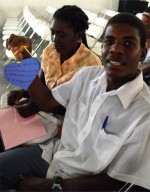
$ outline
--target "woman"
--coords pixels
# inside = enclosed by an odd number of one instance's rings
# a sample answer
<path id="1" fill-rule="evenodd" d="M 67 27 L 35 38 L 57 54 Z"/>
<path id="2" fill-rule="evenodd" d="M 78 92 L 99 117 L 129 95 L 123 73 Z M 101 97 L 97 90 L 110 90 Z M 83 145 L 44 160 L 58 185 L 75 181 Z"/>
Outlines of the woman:
<path id="1" fill-rule="evenodd" d="M 43 54 L 42 63 L 42 67 L 41 78 L 42 79 L 41 84 L 45 80 L 47 86 L 46 93 L 50 92 L 49 88 L 50 89 L 67 81 L 71 79 L 75 72 L 84 66 L 101 65 L 101 60 L 93 53 L 85 46 L 87 46 L 85 34 L 86 29 L 88 29 L 88 18 L 84 12 L 80 8 L 76 6 L 63 6 L 54 13 L 53 21 L 51 27 L 53 44 L 49 46 L 44 50 Z M 20 181 L 21 180 L 20 175 L 26 175 L 34 177 L 41 177 L 45 178 L 46 176 L 50 161 L 51 145 L 49 145 L 49 141 L 47 141 L 41 145 L 33 145 L 35 146 L 27 145 L 21 146 L 4 152 L 3 153 L 1 149 L 1 153 L 0 163 L 6 163 L 5 166 L 1 167 L 0 178 L 0 189 L 10 189 L 15 188 Z M 19 91 L 10 91 L 8 98 L 8 104 L 12 106 L 14 105 L 20 115 L 24 117 L 28 117 L 40 111 L 40 108 L 35 105 L 33 100 L 31 100 L 27 92 L 21 90 Z M 11 35 L 7 42 L 7 49 L 11 50 L 14 52 L 18 51 L 15 58 L 19 61 L 26 58 L 31 57 L 21 46 L 27 46 L 28 50 L 31 52 L 32 49 L 31 40 L 20 36 Z M 60 113 L 64 114 L 64 110 L 60 111 L 58 108 L 54 113 Z M 19 101 L 23 97 L 28 97 L 27 101 Z M 42 108 L 43 103 L 40 103 Z M 11 165 L 11 167 L 7 166 Z"/>
<path id="2" fill-rule="evenodd" d="M 64 6 L 56 11 L 53 16 L 53 20 L 51 24 L 52 44 L 49 45 L 44 49 L 42 59 L 40 76 L 43 82 L 46 82 L 48 89 L 53 88 L 71 79 L 76 72 L 82 67 L 84 66 L 101 65 L 101 61 L 99 57 L 91 51 L 88 48 L 86 37 L 86 33 L 85 33 L 89 26 L 88 23 L 88 18 L 84 11 L 78 7 L 73 5 L 73 6 L 68 5 Z M 8 99 L 8 104 L 13 105 L 17 103 L 19 106 L 16 106 L 19 114 L 24 117 L 28 117 L 38 111 L 37 106 L 33 107 L 34 103 L 29 100 L 25 100 L 27 101 L 26 109 L 25 111 L 24 105 L 20 105 L 22 103 L 18 103 L 18 100 L 23 97 L 29 96 L 22 90 L 20 91 L 14 91 L 10 92 Z M 16 56 L 16 60 L 21 60 L 28 57 L 32 57 L 22 48 L 19 47 L 22 45 L 26 45 L 30 51 L 32 50 L 31 45 L 31 40 L 13 34 L 7 41 L 7 48 L 12 50 L 14 53 L 17 50 L 19 50 Z"/>

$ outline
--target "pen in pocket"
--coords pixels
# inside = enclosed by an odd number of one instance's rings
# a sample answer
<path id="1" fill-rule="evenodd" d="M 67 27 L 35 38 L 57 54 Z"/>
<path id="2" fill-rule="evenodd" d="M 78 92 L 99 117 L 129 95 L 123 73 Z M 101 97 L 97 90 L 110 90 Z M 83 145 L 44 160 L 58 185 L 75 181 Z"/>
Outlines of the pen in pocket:
<path id="1" fill-rule="evenodd" d="M 108 122 L 108 120 L 109 116 L 106 116 L 104 121 L 102 125 L 102 128 L 100 129 L 105 129 Z"/>

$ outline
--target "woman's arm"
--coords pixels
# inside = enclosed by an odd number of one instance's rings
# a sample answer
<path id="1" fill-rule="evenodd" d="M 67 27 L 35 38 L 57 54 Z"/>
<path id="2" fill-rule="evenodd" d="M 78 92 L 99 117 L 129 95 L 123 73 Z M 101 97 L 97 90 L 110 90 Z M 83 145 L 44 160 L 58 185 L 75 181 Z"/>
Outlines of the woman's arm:
<path id="1" fill-rule="evenodd" d="M 53 96 L 50 90 L 43 84 L 38 76 L 37 76 L 29 87 L 28 90 L 30 96 L 34 102 L 40 110 L 54 113 L 58 113 L 58 111 L 63 111 L 66 109 L 58 103 Z"/>
<path id="2" fill-rule="evenodd" d="M 42 69 L 40 69 L 39 73 L 39 77 L 41 81 L 42 81 L 44 85 L 46 85 L 44 73 Z"/>

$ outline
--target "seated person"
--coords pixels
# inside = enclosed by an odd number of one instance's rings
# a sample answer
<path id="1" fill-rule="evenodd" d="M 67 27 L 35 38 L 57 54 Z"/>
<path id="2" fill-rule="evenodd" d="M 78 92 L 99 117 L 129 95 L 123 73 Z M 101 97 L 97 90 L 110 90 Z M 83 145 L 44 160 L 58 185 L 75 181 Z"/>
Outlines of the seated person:
<path id="1" fill-rule="evenodd" d="M 13 187 L 20 191 L 97 191 L 112 191 L 117 190 L 117 186 L 121 186 L 124 182 L 128 182 L 145 189 L 150 189 L 150 162 L 150 125 L 150 93 L 147 86 L 143 81 L 143 76 L 141 71 L 138 67 L 139 62 L 142 62 L 145 58 L 147 51 L 145 47 L 146 37 L 146 31 L 142 21 L 133 15 L 128 13 L 121 13 L 116 15 L 109 20 L 104 33 L 104 37 L 102 45 L 102 56 L 104 67 L 92 66 L 94 67 L 84 67 L 75 74 L 71 80 L 58 86 L 51 90 L 46 87 L 37 76 L 30 86 L 28 91 L 32 99 L 40 110 L 53 112 L 57 108 L 66 108 L 65 118 L 64 120 L 61 139 L 54 138 L 49 141 L 49 162 L 44 161 L 41 157 L 41 151 L 39 146 L 31 147 L 28 153 L 25 146 L 13 149 L 0 154 L 0 163 L 1 167 L 0 176 L 0 186 L 8 189 Z M 21 178 L 24 180 L 19 184 Z M 23 176 L 28 176 L 25 180 Z"/>
<path id="2" fill-rule="evenodd" d="M 52 41 L 53 43 L 49 45 L 44 49 L 42 59 L 40 75 L 41 80 L 46 83 L 47 89 L 51 89 L 65 82 L 70 80 L 73 76 L 81 67 L 85 66 L 102 65 L 100 58 L 90 50 L 88 48 L 86 37 L 85 33 L 89 26 L 88 22 L 88 18 L 86 14 L 78 7 L 73 5 L 73 6 L 68 5 L 64 6 L 56 11 L 53 16 L 53 20 L 51 26 Z M 8 104 L 13 107 L 14 103 L 18 113 L 23 117 L 28 117 L 38 112 L 39 110 L 38 108 L 30 97 L 28 93 L 22 90 L 14 90 L 9 93 L 8 100 Z M 32 44 L 30 39 L 12 34 L 7 41 L 6 45 L 7 49 L 12 50 L 14 54 L 18 50 L 17 54 L 15 54 L 16 59 L 20 61 L 21 60 L 26 58 L 31 57 L 22 46 L 23 45 L 27 46 L 28 49 L 31 53 L 32 49 Z M 29 99 L 19 102 L 22 97 L 30 98 Z M 64 111 L 57 111 L 58 114 L 64 115 Z"/>
<path id="3" fill-rule="evenodd" d="M 146 46 L 148 50 L 147 55 L 144 61 L 140 63 L 139 67 L 142 69 L 144 77 L 145 82 L 149 85 L 150 88 L 150 7 L 149 7 L 145 9 L 142 15 L 142 20 L 146 28 L 147 35 Z"/>

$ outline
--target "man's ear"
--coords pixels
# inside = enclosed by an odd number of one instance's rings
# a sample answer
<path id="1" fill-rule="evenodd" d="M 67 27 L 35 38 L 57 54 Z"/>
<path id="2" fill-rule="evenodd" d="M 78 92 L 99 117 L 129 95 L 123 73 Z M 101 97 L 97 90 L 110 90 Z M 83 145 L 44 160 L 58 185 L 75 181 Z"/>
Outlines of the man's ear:
<path id="1" fill-rule="evenodd" d="M 147 54 L 147 49 L 146 48 L 142 48 L 140 60 L 140 62 L 143 62 L 144 61 Z"/>

